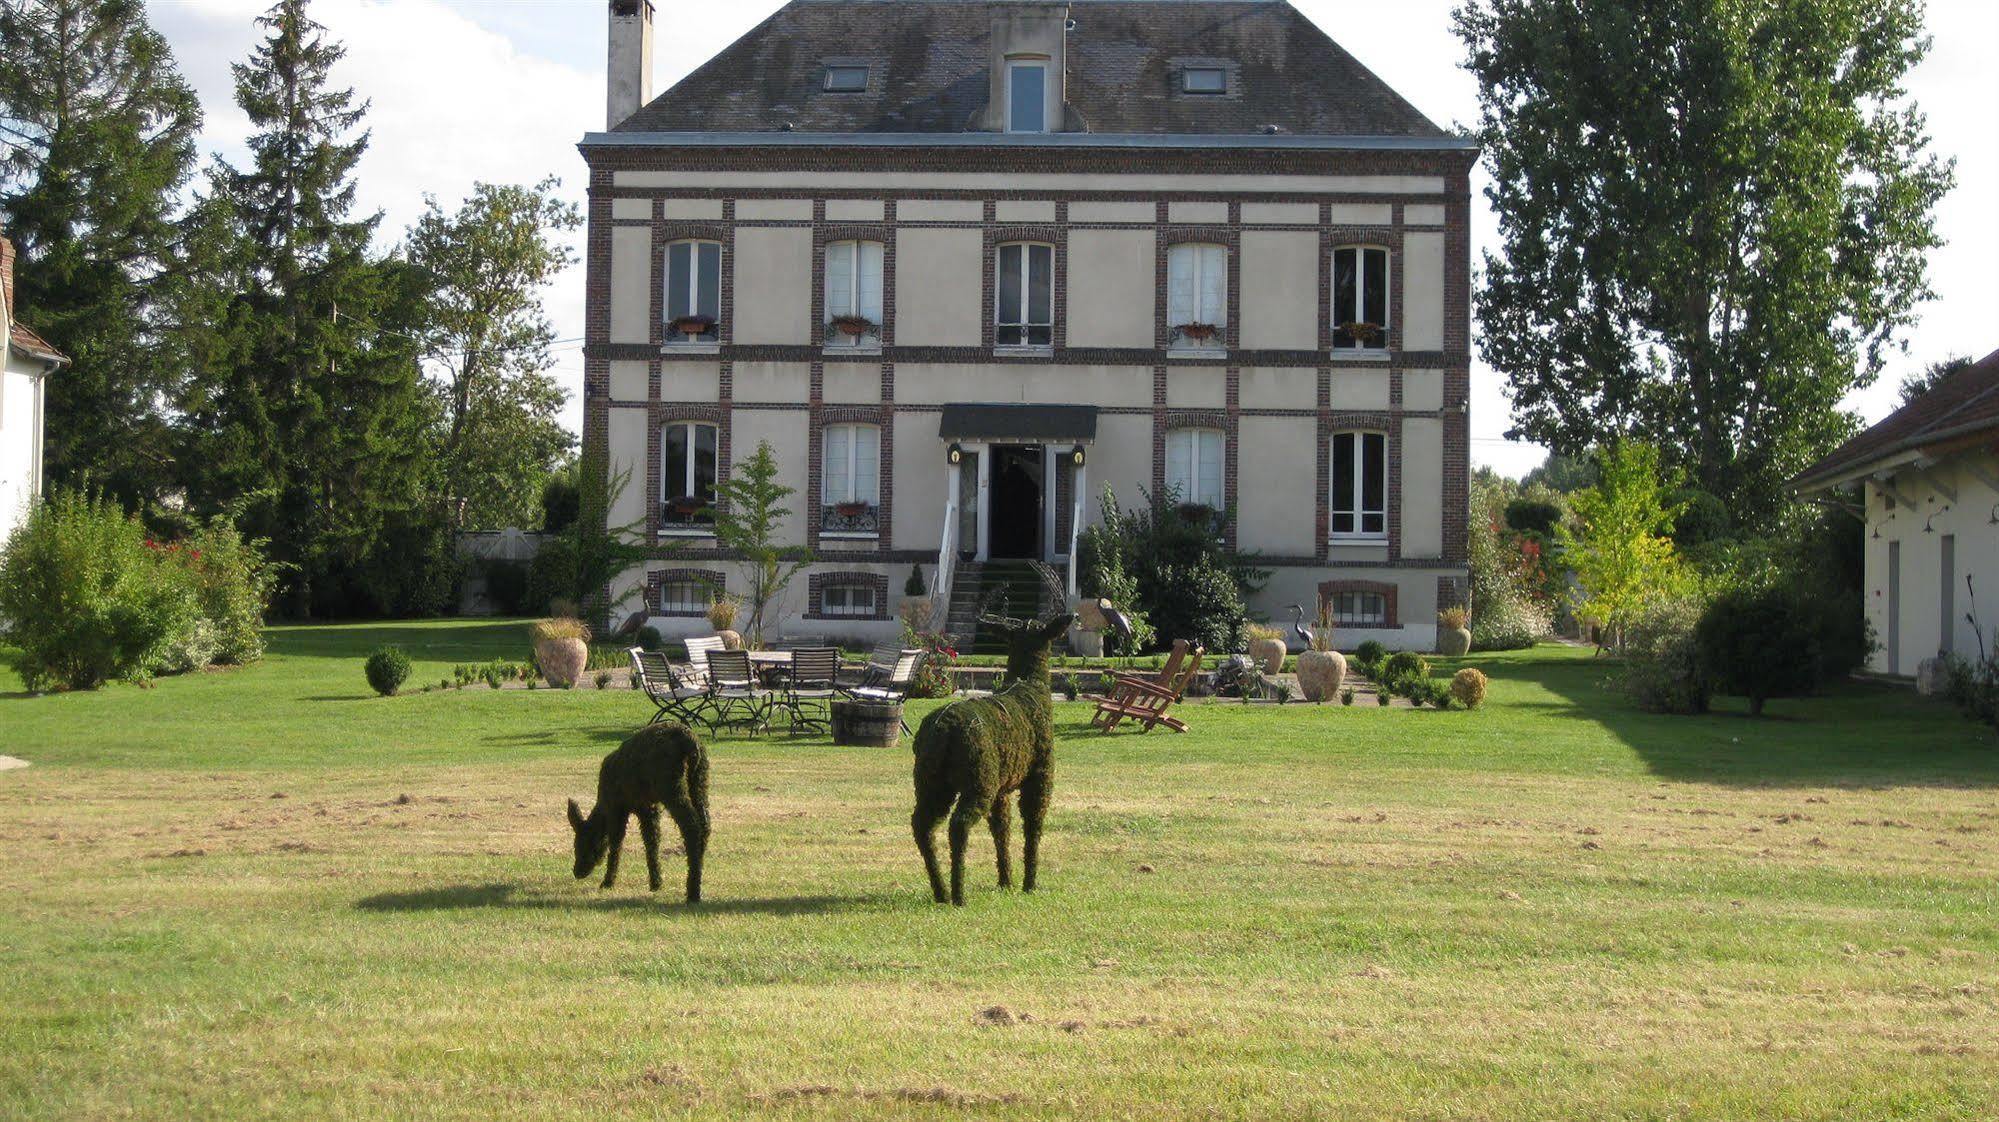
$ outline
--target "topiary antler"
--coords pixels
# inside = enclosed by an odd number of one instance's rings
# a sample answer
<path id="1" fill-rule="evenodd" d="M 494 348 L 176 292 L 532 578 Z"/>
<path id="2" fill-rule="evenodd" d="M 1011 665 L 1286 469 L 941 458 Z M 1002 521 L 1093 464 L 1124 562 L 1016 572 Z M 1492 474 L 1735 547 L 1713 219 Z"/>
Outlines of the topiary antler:
<path id="1" fill-rule="evenodd" d="M 1043 562 L 1033 561 L 1028 564 L 1040 579 L 1043 591 L 1047 593 L 1052 605 L 1047 611 L 1039 611 L 1031 618 L 1023 618 L 1011 615 L 1004 609 L 1011 609 L 1002 589 L 993 589 L 982 602 L 979 617 L 980 623 L 1014 631 L 1039 630 L 1068 612 L 1068 598 L 1066 585 L 1052 567 Z M 1037 602 L 1043 597 L 1036 595 Z"/>

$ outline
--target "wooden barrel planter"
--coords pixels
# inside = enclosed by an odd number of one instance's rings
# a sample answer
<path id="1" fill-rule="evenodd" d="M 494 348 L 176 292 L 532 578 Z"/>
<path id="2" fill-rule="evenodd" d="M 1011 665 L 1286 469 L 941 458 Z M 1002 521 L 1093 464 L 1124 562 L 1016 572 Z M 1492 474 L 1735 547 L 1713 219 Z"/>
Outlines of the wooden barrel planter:
<path id="1" fill-rule="evenodd" d="M 903 707 L 900 701 L 850 700 L 836 700 L 831 703 L 831 730 L 834 744 L 844 746 L 895 747 L 899 741 Z"/>

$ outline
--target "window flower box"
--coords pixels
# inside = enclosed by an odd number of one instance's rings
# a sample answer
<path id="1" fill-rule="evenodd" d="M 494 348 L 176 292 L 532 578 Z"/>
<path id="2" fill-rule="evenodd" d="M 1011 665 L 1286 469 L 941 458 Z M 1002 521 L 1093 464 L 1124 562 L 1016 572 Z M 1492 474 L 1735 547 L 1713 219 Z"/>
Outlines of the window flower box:
<path id="1" fill-rule="evenodd" d="M 840 315 L 832 318 L 828 325 L 833 332 L 846 337 L 857 339 L 861 337 L 878 334 L 879 326 L 865 316 L 853 315 Z"/>
<path id="2" fill-rule="evenodd" d="M 718 332 L 719 322 L 711 316 L 678 316 L 670 324 L 674 332 L 688 339 L 704 338 Z"/>
<path id="3" fill-rule="evenodd" d="M 1215 324 L 1197 322 L 1177 325 L 1175 330 L 1179 336 L 1198 344 L 1204 344 L 1218 337 L 1221 329 Z"/>
<path id="4" fill-rule="evenodd" d="M 1361 347 L 1377 348 L 1383 345 L 1385 335 L 1382 325 L 1365 321 L 1352 321 L 1336 325 L 1340 342 L 1350 339 Z"/>
<path id="5" fill-rule="evenodd" d="M 669 524 L 683 525 L 712 522 L 713 516 L 709 503 L 696 496 L 677 496 L 666 500 L 662 504 L 665 521 Z"/>

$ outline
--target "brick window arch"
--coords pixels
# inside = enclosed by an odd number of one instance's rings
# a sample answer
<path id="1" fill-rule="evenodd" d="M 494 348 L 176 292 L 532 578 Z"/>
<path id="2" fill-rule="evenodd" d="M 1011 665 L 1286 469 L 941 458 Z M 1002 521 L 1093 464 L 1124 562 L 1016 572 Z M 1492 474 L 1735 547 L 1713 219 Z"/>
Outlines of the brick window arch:
<path id="1" fill-rule="evenodd" d="M 859 621 L 884 621 L 889 619 L 889 581 L 886 575 L 862 571 L 833 571 L 810 574 L 808 578 L 808 603 L 805 618 L 816 620 Z"/>
<path id="2" fill-rule="evenodd" d="M 718 570 L 682 568 L 649 571 L 647 575 L 645 602 L 650 615 L 678 618 L 697 618 L 705 616 L 715 597 L 726 592 L 726 574 Z"/>

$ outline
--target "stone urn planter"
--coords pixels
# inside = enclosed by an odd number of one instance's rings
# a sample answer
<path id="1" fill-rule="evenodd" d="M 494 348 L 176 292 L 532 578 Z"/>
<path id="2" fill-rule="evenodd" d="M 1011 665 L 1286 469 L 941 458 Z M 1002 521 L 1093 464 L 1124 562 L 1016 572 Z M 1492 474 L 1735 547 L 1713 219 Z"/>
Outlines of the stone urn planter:
<path id="1" fill-rule="evenodd" d="M 1299 654 L 1297 664 L 1297 676 L 1303 698 L 1309 702 L 1326 702 L 1336 699 L 1343 686 L 1347 668 L 1344 656 L 1336 651 L 1307 650 Z"/>
<path id="2" fill-rule="evenodd" d="M 1111 607 L 1110 601 L 1103 599 L 1086 599 L 1078 600 L 1077 609 L 1077 627 L 1083 630 L 1102 632 L 1108 625 L 1105 615 L 1105 610 Z"/>
<path id="3" fill-rule="evenodd" d="M 1469 652 L 1472 644 L 1472 636 L 1468 627 L 1469 619 L 1468 615 L 1463 608 L 1451 608 L 1438 613 L 1437 653 L 1446 657 L 1460 657 Z"/>
<path id="4" fill-rule="evenodd" d="M 1071 652 L 1079 656 L 1089 658 L 1101 658 L 1104 650 L 1103 632 L 1099 630 L 1088 630 L 1078 627 L 1071 630 L 1069 640 Z"/>
<path id="5" fill-rule="evenodd" d="M 722 639 L 725 650 L 739 650 L 743 648 L 743 638 L 737 631 L 730 629 L 721 629 L 716 632 L 717 636 Z"/>
<path id="6" fill-rule="evenodd" d="M 1286 644 L 1280 639 L 1252 639 L 1248 646 L 1248 654 L 1251 662 L 1265 674 L 1276 674 L 1282 671 L 1284 661 L 1288 652 Z"/>
<path id="7" fill-rule="evenodd" d="M 535 644 L 536 661 L 543 676 L 552 686 L 571 689 L 581 677 L 587 665 L 589 652 L 587 643 L 581 639 L 545 639 Z"/>

